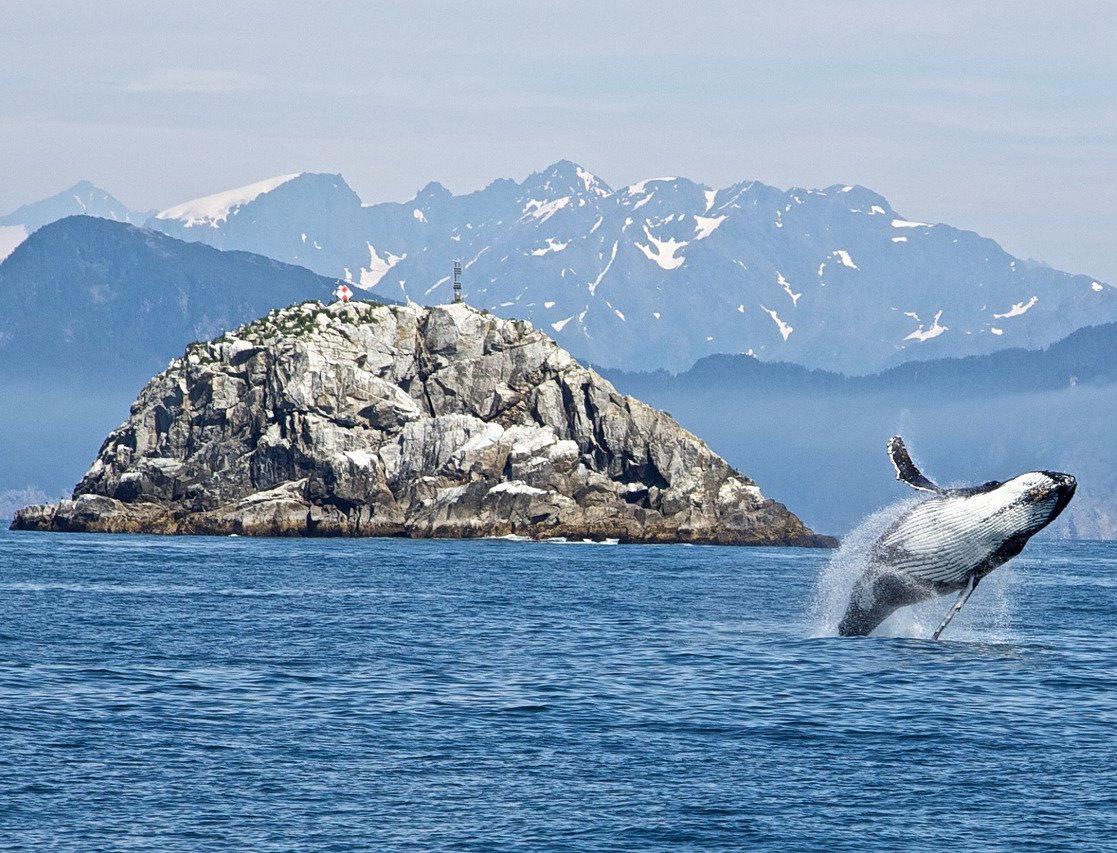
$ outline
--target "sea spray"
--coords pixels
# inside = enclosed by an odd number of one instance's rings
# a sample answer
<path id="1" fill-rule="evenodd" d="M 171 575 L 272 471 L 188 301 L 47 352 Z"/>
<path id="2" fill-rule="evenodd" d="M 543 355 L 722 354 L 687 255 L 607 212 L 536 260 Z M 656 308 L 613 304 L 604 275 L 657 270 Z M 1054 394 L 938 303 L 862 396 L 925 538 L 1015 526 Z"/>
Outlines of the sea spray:
<path id="1" fill-rule="evenodd" d="M 870 515 L 842 539 L 839 548 L 821 569 L 816 583 L 808 618 L 808 634 L 814 637 L 835 636 L 841 619 L 845 612 L 855 583 L 868 566 L 868 557 L 874 542 L 905 514 L 928 497 L 920 495 L 900 500 Z M 1004 566 L 986 577 L 963 611 L 947 630 L 944 639 L 984 642 L 1003 642 L 1008 640 L 1012 598 L 1011 591 L 1016 579 L 1010 566 Z M 953 594 L 898 609 L 873 632 L 874 636 L 930 639 L 956 598 Z"/>
<path id="2" fill-rule="evenodd" d="M 810 612 L 810 636 L 832 636 L 837 634 L 838 625 L 845 611 L 855 583 L 868 566 L 868 554 L 873 543 L 904 514 L 923 500 L 922 496 L 914 496 L 896 502 L 868 516 L 843 538 L 838 549 L 820 571 L 816 584 Z"/>

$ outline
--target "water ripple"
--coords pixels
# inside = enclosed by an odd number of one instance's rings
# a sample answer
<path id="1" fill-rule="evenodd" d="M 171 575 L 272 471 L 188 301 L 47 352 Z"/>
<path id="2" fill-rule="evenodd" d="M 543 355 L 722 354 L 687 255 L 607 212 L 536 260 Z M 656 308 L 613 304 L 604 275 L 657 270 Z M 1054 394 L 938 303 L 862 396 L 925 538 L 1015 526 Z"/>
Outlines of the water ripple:
<path id="1" fill-rule="evenodd" d="M 253 540 L 0 533 L 0 838 L 13 847 L 198 849 L 220 847 L 289 848 L 888 849 L 1107 847 L 1117 835 L 1117 547 L 1107 544 L 1034 542 L 1023 556 L 991 576 L 939 644 L 926 638 L 945 606 L 934 603 L 890 625 L 890 636 L 847 640 L 831 636 L 839 594 L 824 551 L 702 547 L 555 547 L 561 543 Z"/>

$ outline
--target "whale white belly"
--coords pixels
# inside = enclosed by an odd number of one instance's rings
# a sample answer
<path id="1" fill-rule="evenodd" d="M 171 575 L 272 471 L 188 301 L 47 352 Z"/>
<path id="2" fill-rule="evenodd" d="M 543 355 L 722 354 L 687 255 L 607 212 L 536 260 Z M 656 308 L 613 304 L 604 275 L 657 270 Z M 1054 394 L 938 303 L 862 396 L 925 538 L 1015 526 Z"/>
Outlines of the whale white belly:
<path id="1" fill-rule="evenodd" d="M 878 541 L 875 551 L 881 566 L 911 578 L 921 584 L 942 589 L 961 588 L 978 565 L 997 550 L 1014 531 L 1009 514 L 998 511 L 997 501 L 988 493 L 966 496 L 947 496 L 931 498 L 913 509 Z"/>

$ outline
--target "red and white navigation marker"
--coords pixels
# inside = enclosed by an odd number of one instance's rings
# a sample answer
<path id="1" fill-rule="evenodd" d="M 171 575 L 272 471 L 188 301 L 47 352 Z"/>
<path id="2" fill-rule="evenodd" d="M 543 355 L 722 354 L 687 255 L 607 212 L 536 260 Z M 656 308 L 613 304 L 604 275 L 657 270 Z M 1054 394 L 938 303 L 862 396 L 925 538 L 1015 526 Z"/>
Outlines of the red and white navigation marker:
<path id="1" fill-rule="evenodd" d="M 337 289 L 334 294 L 342 303 L 348 303 L 352 297 L 352 292 L 346 284 L 341 284 Z"/>

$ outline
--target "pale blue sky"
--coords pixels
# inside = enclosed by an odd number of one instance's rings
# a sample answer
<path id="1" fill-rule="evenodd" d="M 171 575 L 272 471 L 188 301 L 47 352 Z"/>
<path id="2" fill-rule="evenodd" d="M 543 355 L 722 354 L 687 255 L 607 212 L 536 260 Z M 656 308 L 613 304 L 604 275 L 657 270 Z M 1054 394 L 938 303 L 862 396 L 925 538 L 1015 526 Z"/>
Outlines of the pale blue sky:
<path id="1" fill-rule="evenodd" d="M 41 2 L 5 3 L 0 30 L 0 212 L 88 178 L 136 208 L 164 206 L 267 176 L 306 169 L 341 172 L 366 201 L 406 199 L 432 178 L 462 192 L 504 175 L 519 178 L 560 158 L 574 159 L 616 186 L 658 175 L 684 175 L 716 187 L 749 178 L 784 186 L 860 183 L 873 188 L 910 216 L 972 228 L 997 239 L 1013 252 L 1117 283 L 1117 252 L 1112 234 L 1117 205 L 1117 3 L 884 2 L 670 3 L 479 2 L 268 3 Z"/>

